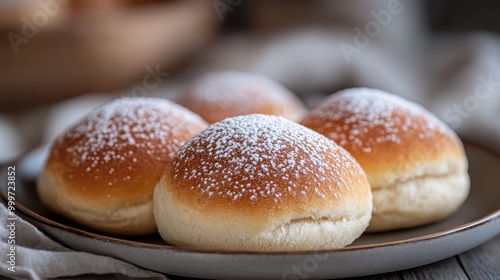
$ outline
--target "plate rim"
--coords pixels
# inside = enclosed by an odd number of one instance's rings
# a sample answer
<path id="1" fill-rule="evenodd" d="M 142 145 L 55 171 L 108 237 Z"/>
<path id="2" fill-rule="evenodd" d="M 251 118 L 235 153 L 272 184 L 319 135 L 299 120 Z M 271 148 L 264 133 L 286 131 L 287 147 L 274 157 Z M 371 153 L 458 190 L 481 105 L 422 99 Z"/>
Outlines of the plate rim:
<path id="1" fill-rule="evenodd" d="M 166 244 L 153 244 L 139 241 L 129 240 L 118 237 L 108 236 L 103 234 L 92 232 L 77 228 L 54 221 L 35 212 L 16 200 L 16 211 L 18 210 L 29 217 L 48 226 L 57 228 L 84 237 L 97 239 L 101 241 L 136 247 L 163 250 L 169 250 L 177 252 L 188 253 L 228 255 L 265 255 L 269 256 L 282 255 L 300 255 L 336 253 L 350 251 L 367 250 L 408 244 L 436 239 L 445 236 L 469 230 L 494 221 L 500 218 L 500 208 L 480 218 L 452 228 L 421 236 L 394 241 L 383 242 L 374 244 L 356 245 L 335 249 L 308 250 L 294 251 L 269 251 L 221 250 L 194 248 L 178 247 Z M 484 145 L 472 140 L 462 139 L 463 143 L 488 152 L 500 160 L 500 152 L 488 146 Z M 21 155 L 13 161 L 0 165 L 2 169 L 13 165 L 17 166 L 20 161 L 24 158 L 32 151 L 38 148 L 38 146 Z M 8 201 L 7 195 L 4 191 L 3 182 L 0 191 L 0 195 L 4 204 Z M 4 177 L 4 172 L 0 172 L 0 178 Z"/>

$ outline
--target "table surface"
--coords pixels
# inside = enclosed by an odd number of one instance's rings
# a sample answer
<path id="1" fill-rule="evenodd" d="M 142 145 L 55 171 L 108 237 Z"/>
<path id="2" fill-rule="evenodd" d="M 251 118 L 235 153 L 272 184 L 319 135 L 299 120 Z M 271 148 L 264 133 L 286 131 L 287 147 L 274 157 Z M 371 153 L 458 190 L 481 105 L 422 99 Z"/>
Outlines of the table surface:
<path id="1" fill-rule="evenodd" d="M 480 246 L 456 256 L 431 264 L 415 268 L 401 271 L 371 276 L 343 279 L 356 280 L 364 279 L 375 280 L 397 280 L 401 279 L 408 280 L 416 279 L 457 280 L 500 280 L 500 234 L 493 239 Z M 174 280 L 187 280 L 192 278 L 169 276 Z"/>

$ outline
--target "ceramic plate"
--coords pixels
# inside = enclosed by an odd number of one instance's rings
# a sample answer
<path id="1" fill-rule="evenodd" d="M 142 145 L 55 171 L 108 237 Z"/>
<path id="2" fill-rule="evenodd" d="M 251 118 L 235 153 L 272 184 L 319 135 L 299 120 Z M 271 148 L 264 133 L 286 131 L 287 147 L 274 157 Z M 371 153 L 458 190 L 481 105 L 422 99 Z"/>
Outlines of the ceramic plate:
<path id="1" fill-rule="evenodd" d="M 53 213 L 41 204 L 37 196 L 33 179 L 40 170 L 46 152 L 43 148 L 29 155 L 17 163 L 17 184 L 16 193 L 18 213 L 31 222 L 53 239 L 73 249 L 110 256 L 130 262 L 144 268 L 168 274 L 203 278 L 270 279 L 317 279 L 351 277 L 382 273 L 410 268 L 438 261 L 458 254 L 481 244 L 500 233 L 500 156 L 488 150 L 472 144 L 466 144 L 466 151 L 470 162 L 471 192 L 466 202 L 455 214 L 444 220 L 433 224 L 412 229 L 373 234 L 363 234 L 354 244 L 342 249 L 312 252 L 252 252 L 196 250 L 178 248 L 164 243 L 158 235 L 130 239 L 117 236 L 106 236 L 75 224 Z M 0 177 L 2 195 L 5 197 L 6 167 Z"/>

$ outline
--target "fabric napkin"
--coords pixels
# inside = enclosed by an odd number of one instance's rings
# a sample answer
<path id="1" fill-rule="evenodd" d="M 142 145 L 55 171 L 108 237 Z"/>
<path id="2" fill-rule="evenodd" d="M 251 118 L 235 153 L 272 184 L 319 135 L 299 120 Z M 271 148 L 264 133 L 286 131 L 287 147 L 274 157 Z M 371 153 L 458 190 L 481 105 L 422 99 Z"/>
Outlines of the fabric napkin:
<path id="1" fill-rule="evenodd" d="M 0 220 L 2 224 L 0 228 L 0 275 L 16 279 L 42 279 L 82 275 L 82 279 L 103 279 L 94 275 L 105 275 L 112 279 L 169 279 L 161 274 L 141 269 L 129 263 L 115 259 L 110 257 L 81 252 L 74 251 L 54 241 L 45 235 L 32 225 L 15 214 L 11 216 L 3 201 L 0 205 Z M 11 246 L 15 246 L 15 272 L 9 270 L 10 265 L 8 262 L 10 258 L 11 250 Z M 8 243 L 9 237 L 11 230 L 8 225 L 15 221 L 15 245 Z"/>

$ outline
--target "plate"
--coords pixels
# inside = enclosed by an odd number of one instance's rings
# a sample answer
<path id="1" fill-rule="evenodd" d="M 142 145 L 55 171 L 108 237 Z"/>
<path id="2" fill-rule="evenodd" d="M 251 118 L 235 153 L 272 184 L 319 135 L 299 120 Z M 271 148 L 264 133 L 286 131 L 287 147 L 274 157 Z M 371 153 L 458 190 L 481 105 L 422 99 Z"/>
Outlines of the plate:
<path id="1" fill-rule="evenodd" d="M 469 158 L 471 182 L 471 192 L 463 206 L 455 213 L 446 219 L 436 223 L 411 229 L 382 233 L 364 234 L 350 246 L 334 250 L 295 252 L 255 252 L 184 249 L 168 245 L 157 235 L 135 238 L 128 238 L 104 235 L 75 224 L 53 213 L 41 204 L 35 190 L 34 175 L 38 172 L 46 154 L 46 149 L 41 148 L 17 163 L 16 193 L 18 213 L 53 239 L 73 249 L 117 258 L 147 269 L 173 275 L 215 279 L 219 278 L 248 279 L 317 279 L 350 277 L 370 275 L 406 269 L 438 261 L 455 255 L 480 245 L 500 233 L 500 155 L 479 146 L 466 142 L 466 152 Z M 0 176 L 2 196 L 6 197 L 6 167 Z"/>

